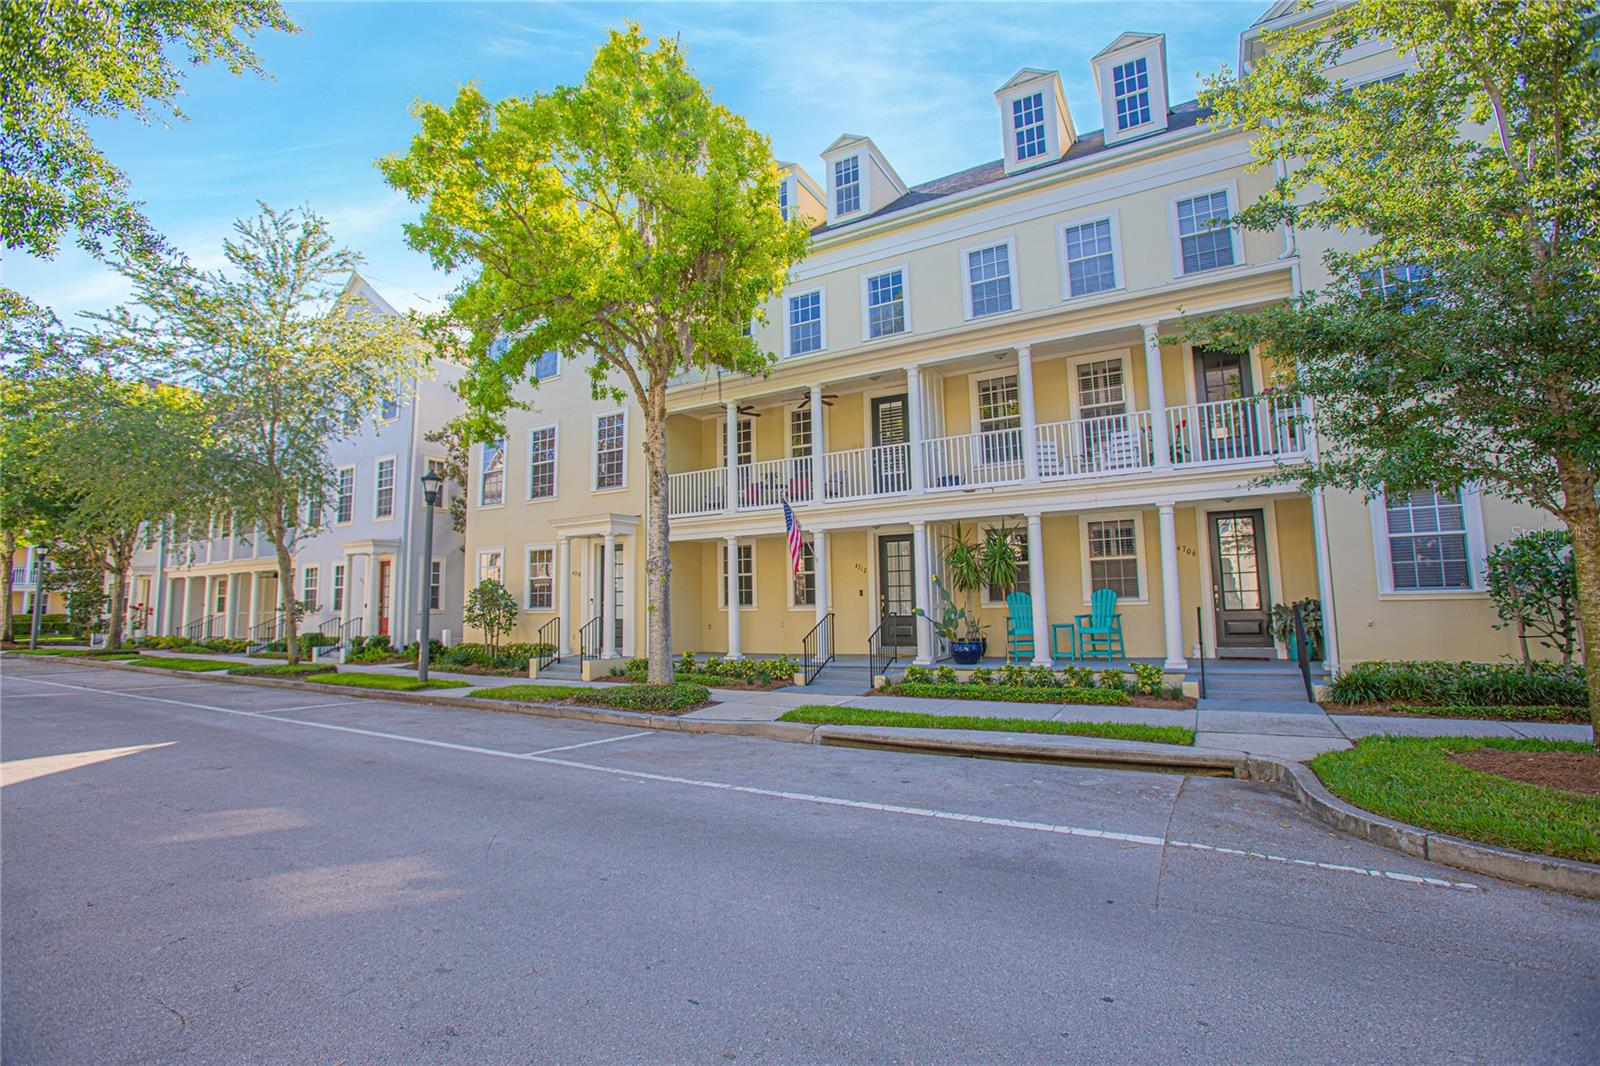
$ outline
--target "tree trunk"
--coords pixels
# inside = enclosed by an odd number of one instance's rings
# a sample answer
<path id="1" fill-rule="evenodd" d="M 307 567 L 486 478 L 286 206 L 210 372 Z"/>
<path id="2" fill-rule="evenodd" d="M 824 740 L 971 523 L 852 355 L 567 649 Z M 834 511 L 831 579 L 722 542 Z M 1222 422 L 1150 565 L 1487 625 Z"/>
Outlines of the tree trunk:
<path id="1" fill-rule="evenodd" d="M 284 624 L 282 629 L 289 664 L 298 663 L 297 623 L 296 614 L 294 609 L 292 559 L 284 539 L 268 534 L 274 546 L 278 566 L 279 586 L 279 606 L 283 614 Z"/>
<path id="2" fill-rule="evenodd" d="M 119 544 L 114 544 L 110 553 L 112 577 L 111 600 L 108 623 L 108 647 L 115 649 L 121 646 L 124 633 L 124 621 L 127 608 L 129 572 L 135 539 L 131 539 L 126 548 Z"/>
<path id="3" fill-rule="evenodd" d="M 1575 467 L 1573 463 L 1557 455 L 1557 468 L 1565 498 L 1565 506 L 1561 515 L 1570 530 L 1576 579 L 1579 617 L 1586 635 L 1594 631 L 1593 619 L 1600 619 L 1600 508 L 1596 501 L 1596 479 L 1592 472 Z M 1600 750 L 1600 656 L 1595 656 L 1593 648 L 1585 645 L 1584 656 L 1588 701 L 1592 727 L 1592 744 Z"/>
<path id="4" fill-rule="evenodd" d="M 0 583 L 3 583 L 3 629 L 0 629 L 0 641 L 11 642 L 13 638 L 13 624 L 14 616 L 12 602 L 14 588 L 12 567 L 19 534 L 9 529 L 0 534 L 0 548 L 5 558 L 3 575 L 0 575 Z"/>
<path id="5" fill-rule="evenodd" d="M 665 381 L 653 378 L 650 383 L 645 410 L 645 444 L 648 472 L 646 559 L 648 630 L 648 680 L 654 684 L 667 684 L 673 681 L 670 603 L 670 567 L 667 458 L 665 435 L 666 408 Z"/>

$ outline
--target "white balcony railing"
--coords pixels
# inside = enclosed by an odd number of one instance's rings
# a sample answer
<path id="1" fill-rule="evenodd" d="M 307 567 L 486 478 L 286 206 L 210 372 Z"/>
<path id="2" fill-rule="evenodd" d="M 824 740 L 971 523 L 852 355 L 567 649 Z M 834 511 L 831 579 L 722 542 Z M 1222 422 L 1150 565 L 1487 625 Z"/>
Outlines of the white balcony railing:
<path id="1" fill-rule="evenodd" d="M 1124 414 L 1047 423 L 1037 426 L 1038 467 L 1041 479 L 1088 477 L 1117 472 L 1145 469 L 1154 465 L 1151 447 L 1151 420 L 1149 411 L 1135 411 Z"/>
<path id="2" fill-rule="evenodd" d="M 904 493 L 910 490 L 910 445 L 902 443 L 854 449 L 827 453 L 824 458 L 824 499 L 829 500 L 849 500 Z"/>
<path id="3" fill-rule="evenodd" d="M 726 472 L 722 467 L 670 474 L 668 479 L 669 515 L 673 517 L 699 515 L 719 512 L 724 509 L 726 500 Z"/>
<path id="4" fill-rule="evenodd" d="M 13 586 L 24 584 L 34 584 L 34 574 L 28 567 L 17 567 L 13 566 L 11 570 Z"/>
<path id="5" fill-rule="evenodd" d="M 780 506 L 785 499 L 795 503 L 811 500 L 811 456 L 798 457 L 755 462 L 737 467 L 738 487 L 736 505 L 739 510 L 746 510 Z"/>
<path id="6" fill-rule="evenodd" d="M 1240 462 L 1305 452 L 1308 428 L 1300 422 L 1300 408 L 1288 400 L 1271 396 L 1256 396 L 1237 399 L 1171 407 L 1166 411 L 1174 465 L 1185 466 Z"/>
<path id="7" fill-rule="evenodd" d="M 925 484 L 929 490 L 995 485 L 1021 481 L 1024 476 L 1024 465 L 1022 433 L 1019 428 L 928 439 L 923 442 Z"/>

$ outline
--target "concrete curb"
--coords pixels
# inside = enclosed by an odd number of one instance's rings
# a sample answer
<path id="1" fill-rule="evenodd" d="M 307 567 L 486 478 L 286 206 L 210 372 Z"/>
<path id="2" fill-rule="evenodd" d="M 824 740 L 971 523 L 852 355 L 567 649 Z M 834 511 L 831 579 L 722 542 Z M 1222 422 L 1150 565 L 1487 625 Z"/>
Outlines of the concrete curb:
<path id="1" fill-rule="evenodd" d="M 178 676 L 315 693 L 337 691 L 352 698 L 388 700 L 593 722 L 625 727 L 687 733 L 757 737 L 779 741 L 945 755 L 1166 772 L 1209 774 L 1272 784 L 1288 791 L 1311 816 L 1339 831 L 1404 854 L 1499 879 L 1600 900 L 1600 865 L 1500 848 L 1398 822 L 1351 805 L 1330 793 L 1307 765 L 1273 757 L 1215 750 L 1178 749 L 1163 751 L 1160 745 L 1124 742 L 1117 748 L 1029 739 L 1013 734 L 995 737 L 929 735 L 930 731 L 791 723 L 701 720 L 617 710 L 404 692 L 344 688 L 271 677 L 237 677 L 215 672 L 182 672 L 86 658 L 54 656 L 51 661 L 169 677 Z"/>

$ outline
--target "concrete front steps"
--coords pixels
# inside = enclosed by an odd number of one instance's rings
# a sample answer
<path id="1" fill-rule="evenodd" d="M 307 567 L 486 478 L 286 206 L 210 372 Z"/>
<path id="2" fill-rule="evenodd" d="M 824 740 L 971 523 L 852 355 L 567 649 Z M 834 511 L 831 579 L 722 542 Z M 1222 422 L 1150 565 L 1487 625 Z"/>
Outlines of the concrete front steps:
<path id="1" fill-rule="evenodd" d="M 1205 665 L 1205 698 L 1199 701 L 1200 710 L 1248 710 L 1269 713 L 1322 713 L 1317 705 L 1306 700 L 1304 687 L 1297 663 L 1280 660 L 1208 660 Z M 1313 684 L 1323 681 L 1322 670 L 1313 667 Z M 1198 671 L 1191 669 L 1190 678 L 1198 680 Z"/>

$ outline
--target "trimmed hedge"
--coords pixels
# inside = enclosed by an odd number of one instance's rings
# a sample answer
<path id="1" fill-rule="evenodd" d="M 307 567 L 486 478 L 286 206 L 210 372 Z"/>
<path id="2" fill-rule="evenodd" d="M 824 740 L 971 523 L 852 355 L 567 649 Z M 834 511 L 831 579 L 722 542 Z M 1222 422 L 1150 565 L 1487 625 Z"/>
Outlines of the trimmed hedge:
<path id="1" fill-rule="evenodd" d="M 469 697 L 540 703 L 574 703 L 650 713 L 674 713 L 691 709 L 709 701 L 710 694 L 705 686 L 686 682 L 675 682 L 669 685 L 619 684 L 591 687 L 571 685 L 543 685 L 529 684 L 482 688 L 469 693 Z"/>
<path id="2" fill-rule="evenodd" d="M 242 665 L 231 667 L 228 671 L 229 675 L 243 677 L 300 677 L 337 672 L 337 666 L 324 663 L 302 663 L 293 664 L 285 663 L 266 665 Z"/>
<path id="3" fill-rule="evenodd" d="M 1108 705 L 1128 705 L 1130 701 L 1127 694 L 1120 690 L 1105 688 L 1031 687 L 1015 687 L 999 685 L 980 685 L 958 682 L 903 682 L 878 690 L 880 694 L 915 698 L 987 700 L 1028 703 L 1050 703 Z"/>
<path id="4" fill-rule="evenodd" d="M 424 682 L 414 677 L 404 675 L 363 672 L 337 673 L 328 672 L 325 668 L 320 672 L 309 675 L 305 679 L 315 683 L 334 686 L 405 692 L 427 689 L 448 689 L 468 687 L 468 682 L 450 679 L 430 679 Z"/>
<path id="5" fill-rule="evenodd" d="M 780 721 L 816 724 L 995 731 L 1053 735 L 1088 736 L 1122 740 L 1181 745 L 1193 745 L 1195 733 L 1186 727 L 1107 722 L 1065 721 L 936 715 L 911 712 L 884 711 L 850 707 L 812 705 L 795 708 L 781 716 Z"/>
<path id="6" fill-rule="evenodd" d="M 1549 705 L 1502 705 L 1486 706 L 1464 705 L 1442 705 L 1430 706 L 1407 704 L 1394 704 L 1391 709 L 1395 713 L 1436 717 L 1545 722 L 1587 722 L 1586 712 L 1580 707 Z"/>
<path id="7" fill-rule="evenodd" d="M 152 657 L 135 658 L 129 661 L 128 665 L 144 667 L 153 667 L 177 671 L 194 672 L 222 671 L 230 665 L 227 661 L 185 658 Z"/>
<path id="8" fill-rule="evenodd" d="M 685 652 L 673 663 L 675 679 L 713 687 L 730 681 L 753 685 L 791 684 L 794 675 L 799 669 L 799 662 L 786 654 L 770 659 L 747 659 L 733 660 L 715 657 L 702 660 L 696 659 L 692 652 Z M 622 675 L 641 683 L 648 679 L 648 659 L 632 658 L 621 668 L 613 671 L 613 676 Z"/>
<path id="9" fill-rule="evenodd" d="M 1374 661 L 1354 664 L 1343 669 L 1328 688 L 1327 699 L 1340 703 L 1395 702 L 1429 705 L 1490 706 L 1581 706 L 1588 701 L 1581 669 L 1575 664 L 1564 668 L 1548 661 L 1534 663 L 1531 677 L 1519 664 L 1429 661 Z"/>

